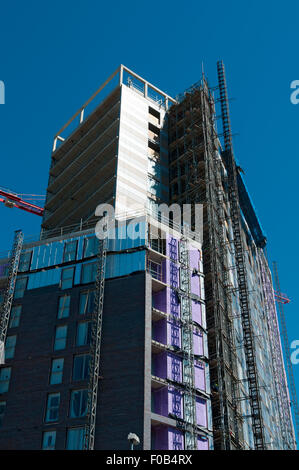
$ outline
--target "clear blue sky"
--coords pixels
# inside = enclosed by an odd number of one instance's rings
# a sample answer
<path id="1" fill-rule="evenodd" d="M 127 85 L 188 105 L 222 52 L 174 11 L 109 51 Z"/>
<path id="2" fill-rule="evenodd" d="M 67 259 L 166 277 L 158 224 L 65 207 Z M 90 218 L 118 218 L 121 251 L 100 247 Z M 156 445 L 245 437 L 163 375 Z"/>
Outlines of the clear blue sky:
<path id="1" fill-rule="evenodd" d="M 199 0 L 179 1 L 121 1 L 107 2 L 88 0 L 84 2 L 67 1 L 2 2 L 0 14 L 1 19 L 0 40 L 0 79 L 6 84 L 6 104 L 0 106 L 0 142 L 1 170 L 0 185 L 22 193 L 45 194 L 53 135 L 121 62 L 169 94 L 174 96 L 199 79 L 202 60 L 211 85 L 216 85 L 216 61 L 222 58 L 225 62 L 230 96 L 235 99 L 231 103 L 231 116 L 235 141 L 235 152 L 240 164 L 246 173 L 246 182 L 268 238 L 268 252 L 271 260 L 276 259 L 279 265 L 281 285 L 293 301 L 286 309 L 290 340 L 299 339 L 298 305 L 298 274 L 299 256 L 297 247 L 299 226 L 297 219 L 299 156 L 299 141 L 298 137 L 299 107 L 290 103 L 290 82 L 299 78 L 298 47 L 299 2 L 223 1 L 204 2 Z M 38 234 L 40 218 L 15 209 L 10 210 L 1 205 L 1 251 L 10 247 L 14 229 L 21 228 L 28 234 Z M 299 364 L 294 369 L 299 390 Z"/>

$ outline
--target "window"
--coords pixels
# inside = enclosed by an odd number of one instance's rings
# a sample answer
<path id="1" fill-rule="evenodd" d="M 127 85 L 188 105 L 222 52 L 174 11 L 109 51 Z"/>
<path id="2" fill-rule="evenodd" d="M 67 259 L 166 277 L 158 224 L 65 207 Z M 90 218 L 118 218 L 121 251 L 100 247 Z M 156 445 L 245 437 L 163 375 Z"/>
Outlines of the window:
<path id="1" fill-rule="evenodd" d="M 43 438 L 42 449 L 45 450 L 55 450 L 56 435 L 56 431 L 48 431 L 43 433 Z"/>
<path id="2" fill-rule="evenodd" d="M 82 346 L 90 344 L 91 332 L 91 322 L 79 322 L 77 328 L 77 338 L 76 345 L 78 346 Z"/>
<path id="3" fill-rule="evenodd" d="M 12 307 L 11 312 L 9 326 L 9 328 L 14 328 L 19 326 L 20 319 L 22 306 L 21 305 L 17 305 Z"/>
<path id="4" fill-rule="evenodd" d="M 15 287 L 14 298 L 22 298 L 26 289 L 27 285 L 27 282 L 28 278 L 26 277 L 22 277 L 24 278 L 18 278 L 16 281 Z"/>
<path id="5" fill-rule="evenodd" d="M 94 308 L 95 292 L 94 290 L 90 290 L 82 293 L 80 295 L 79 314 L 89 314 L 93 312 Z"/>
<path id="6" fill-rule="evenodd" d="M 88 237 L 90 238 L 85 238 L 84 242 L 83 257 L 88 257 L 92 256 L 97 255 L 98 251 L 98 243 L 99 241 L 97 237 Z"/>
<path id="7" fill-rule="evenodd" d="M 97 267 L 97 263 L 88 263 L 90 264 L 86 264 L 82 265 L 82 269 L 81 280 L 82 283 L 87 283 L 94 282 L 96 278 Z"/>
<path id="8" fill-rule="evenodd" d="M 64 295 L 66 296 L 62 296 L 59 298 L 58 315 L 58 319 L 65 318 L 69 316 L 70 304 L 70 296 L 68 295 Z"/>
<path id="9" fill-rule="evenodd" d="M 13 336 L 7 336 L 5 346 L 5 359 L 11 359 L 14 357 L 16 341 L 17 336 L 15 335 L 11 335 Z"/>
<path id="10" fill-rule="evenodd" d="M 87 353 L 86 355 L 79 355 L 74 357 L 73 372 L 73 381 L 76 381 L 85 380 L 88 378 L 88 374 L 89 362 L 90 357 Z"/>
<path id="11" fill-rule="evenodd" d="M 60 358 L 56 359 L 53 359 L 52 362 L 51 373 L 50 380 L 50 384 L 58 384 L 62 383 L 63 372 L 64 358 Z"/>
<path id="12" fill-rule="evenodd" d="M 74 267 L 70 267 L 72 268 L 68 268 L 62 269 L 61 278 L 61 289 L 64 289 L 71 288 L 73 285 L 74 271 Z"/>
<path id="13" fill-rule="evenodd" d="M 20 272 L 24 272 L 29 271 L 31 262 L 32 255 L 32 251 L 30 251 L 21 254 L 20 259 L 18 271 Z"/>
<path id="14" fill-rule="evenodd" d="M 6 407 L 6 403 L 5 401 L 1 401 L 0 404 L 0 427 L 2 426 L 5 413 Z"/>
<path id="15" fill-rule="evenodd" d="M 73 390 L 71 394 L 70 407 L 70 417 L 73 418 L 80 418 L 85 416 L 87 411 L 87 403 L 88 393 L 86 389 L 81 389 L 83 390 Z"/>
<path id="16" fill-rule="evenodd" d="M 9 387 L 10 378 L 11 374 L 11 367 L 5 367 L 0 370 L 0 393 L 4 393 L 8 391 Z"/>
<path id="17" fill-rule="evenodd" d="M 75 240 L 76 241 L 66 242 L 65 244 L 63 258 L 63 262 L 73 261 L 76 260 L 77 246 L 77 241 Z"/>
<path id="18" fill-rule="evenodd" d="M 66 347 L 67 333 L 67 325 L 62 325 L 64 326 L 58 326 L 56 327 L 55 336 L 54 349 L 55 351 L 64 349 Z"/>
<path id="19" fill-rule="evenodd" d="M 60 397 L 60 393 L 58 393 L 48 394 L 47 405 L 45 420 L 47 422 L 53 422 L 58 421 L 59 415 Z"/>
<path id="20" fill-rule="evenodd" d="M 80 427 L 76 428 L 69 428 L 67 432 L 67 450 L 81 450 L 83 449 L 84 435 L 84 427 Z"/>

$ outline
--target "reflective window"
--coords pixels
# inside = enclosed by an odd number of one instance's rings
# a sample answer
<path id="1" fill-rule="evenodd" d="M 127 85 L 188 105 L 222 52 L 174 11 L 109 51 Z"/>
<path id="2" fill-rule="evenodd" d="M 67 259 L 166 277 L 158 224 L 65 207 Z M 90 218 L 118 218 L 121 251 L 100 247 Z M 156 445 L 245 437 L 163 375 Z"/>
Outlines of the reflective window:
<path id="1" fill-rule="evenodd" d="M 80 295 L 79 314 L 88 314 L 93 313 L 94 308 L 95 292 L 94 290 L 90 290 L 82 293 Z"/>
<path id="2" fill-rule="evenodd" d="M 56 431 L 55 430 L 53 431 L 48 431 L 43 433 L 43 438 L 42 449 L 45 450 L 55 450 L 56 435 Z"/>
<path id="3" fill-rule="evenodd" d="M 10 335 L 12 336 L 7 336 L 5 344 L 5 359 L 10 359 L 14 357 L 16 341 L 17 337 L 16 335 Z"/>
<path id="4" fill-rule="evenodd" d="M 5 413 L 6 407 L 6 403 L 5 401 L 1 401 L 0 404 L 0 427 L 2 426 Z"/>
<path id="5" fill-rule="evenodd" d="M 0 370 L 0 393 L 5 393 L 7 392 L 9 388 L 9 384 L 11 375 L 11 367 L 5 367 Z"/>
<path id="6" fill-rule="evenodd" d="M 81 280 L 82 283 L 87 283 L 94 282 L 96 278 L 97 269 L 98 263 L 88 263 L 90 264 L 86 264 L 82 265 Z"/>
<path id="7" fill-rule="evenodd" d="M 76 381 L 85 380 L 88 378 L 89 366 L 89 361 L 90 357 L 87 353 L 86 355 L 79 355 L 74 357 L 73 370 L 73 381 Z"/>
<path id="8" fill-rule="evenodd" d="M 72 268 L 68 268 L 62 269 L 61 276 L 61 289 L 64 289 L 71 288 L 73 285 L 74 271 L 74 267 L 70 267 Z"/>
<path id="9" fill-rule="evenodd" d="M 45 418 L 45 422 L 53 422 L 58 421 L 59 415 L 60 397 L 60 393 L 54 393 L 48 395 L 47 404 L 46 414 Z"/>
<path id="10" fill-rule="evenodd" d="M 87 409 L 87 403 L 88 393 L 86 389 L 82 389 L 84 390 L 73 390 L 71 394 L 70 407 L 70 417 L 73 418 L 78 418 L 83 417 L 86 415 Z"/>
<path id="11" fill-rule="evenodd" d="M 67 325 L 62 325 L 64 326 L 57 326 L 56 329 L 55 334 L 54 349 L 55 351 L 64 349 L 66 347 L 67 333 Z"/>
<path id="12" fill-rule="evenodd" d="M 24 272 L 29 271 L 31 262 L 32 255 L 32 251 L 30 251 L 21 254 L 20 259 L 18 271 L 20 272 Z"/>
<path id="13" fill-rule="evenodd" d="M 51 373 L 50 380 L 50 384 L 58 384 L 62 383 L 63 372 L 64 358 L 60 358 L 56 359 L 53 359 L 52 362 Z"/>
<path id="14" fill-rule="evenodd" d="M 67 450 L 81 450 L 83 449 L 84 437 L 84 427 L 79 427 L 75 428 L 69 428 L 67 432 Z"/>
<path id="15" fill-rule="evenodd" d="M 74 241 L 66 242 L 65 244 L 63 258 L 63 262 L 72 261 L 76 260 L 77 246 L 77 242 L 76 240 Z"/>
<path id="16" fill-rule="evenodd" d="M 15 286 L 14 298 L 22 298 L 26 289 L 27 285 L 28 277 L 25 277 L 21 278 L 17 278 Z"/>
<path id="17" fill-rule="evenodd" d="M 10 317 L 9 328 L 14 328 L 19 326 L 21 313 L 22 307 L 21 305 L 17 305 L 12 307 Z"/>
<path id="18" fill-rule="evenodd" d="M 79 322 L 77 328 L 77 338 L 76 345 L 78 346 L 82 346 L 90 344 L 91 332 L 91 322 Z"/>
<path id="19" fill-rule="evenodd" d="M 97 237 L 88 237 L 90 238 L 85 238 L 84 242 L 83 257 L 88 257 L 92 256 L 97 255 L 98 251 L 98 249 L 99 241 Z"/>
<path id="20" fill-rule="evenodd" d="M 58 317 L 59 319 L 68 317 L 69 316 L 70 304 L 70 295 L 64 295 L 59 298 L 58 315 Z"/>

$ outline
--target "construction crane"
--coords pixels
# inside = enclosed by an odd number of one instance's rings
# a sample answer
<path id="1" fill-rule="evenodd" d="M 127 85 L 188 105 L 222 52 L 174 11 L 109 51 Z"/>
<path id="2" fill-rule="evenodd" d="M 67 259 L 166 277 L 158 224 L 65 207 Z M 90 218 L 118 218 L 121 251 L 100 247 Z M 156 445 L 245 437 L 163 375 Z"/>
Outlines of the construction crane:
<path id="1" fill-rule="evenodd" d="M 27 194 L 18 194 L 12 191 L 5 188 L 0 188 L 0 202 L 3 202 L 6 207 L 13 208 L 15 207 L 39 216 L 43 216 L 44 208 L 38 206 L 32 203 L 38 200 L 43 201 L 45 200 L 45 196 L 41 195 Z"/>
<path id="2" fill-rule="evenodd" d="M 295 382 L 291 358 L 289 341 L 288 337 L 285 317 L 283 305 L 289 303 L 290 299 L 286 295 L 282 293 L 280 287 L 280 283 L 278 273 L 277 263 L 274 260 L 273 265 L 274 282 L 276 290 L 274 292 L 274 293 L 278 308 L 279 318 L 281 329 L 283 346 L 284 350 L 286 363 L 287 367 L 287 373 L 289 382 L 291 403 L 293 411 L 295 422 L 295 426 L 297 437 L 298 439 L 299 433 L 299 409 L 296 390 Z"/>

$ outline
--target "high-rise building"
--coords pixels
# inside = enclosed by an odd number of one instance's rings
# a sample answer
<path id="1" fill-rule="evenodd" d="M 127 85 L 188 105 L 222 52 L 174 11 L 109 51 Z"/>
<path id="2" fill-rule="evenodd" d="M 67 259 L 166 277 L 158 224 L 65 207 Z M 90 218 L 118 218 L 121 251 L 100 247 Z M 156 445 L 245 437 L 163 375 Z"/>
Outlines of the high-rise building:
<path id="1" fill-rule="evenodd" d="M 0 341 L 5 341 L 5 362 L 0 368 L 0 449 L 128 449 L 127 435 L 132 432 L 139 436 L 141 449 L 292 449 L 296 446 L 270 270 L 264 251 L 266 240 L 233 155 L 223 63 L 218 68 L 224 144 L 222 148 L 215 124 L 215 101 L 204 77 L 175 100 L 122 65 L 55 136 L 41 234 L 34 240 L 29 240 L 17 231 L 12 252 L 0 261 L 0 287 L 2 294 Z M 116 220 L 103 218 L 108 224 L 108 238 L 99 240 L 94 232 L 101 213 L 94 213 L 99 204 L 110 204 L 115 210 Z M 192 207 L 189 226 L 178 217 L 166 218 L 163 206 Z M 202 206 L 202 230 L 198 231 L 195 215 L 197 204 Z"/>

